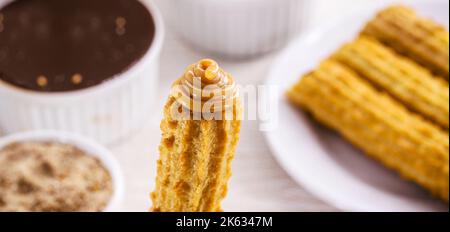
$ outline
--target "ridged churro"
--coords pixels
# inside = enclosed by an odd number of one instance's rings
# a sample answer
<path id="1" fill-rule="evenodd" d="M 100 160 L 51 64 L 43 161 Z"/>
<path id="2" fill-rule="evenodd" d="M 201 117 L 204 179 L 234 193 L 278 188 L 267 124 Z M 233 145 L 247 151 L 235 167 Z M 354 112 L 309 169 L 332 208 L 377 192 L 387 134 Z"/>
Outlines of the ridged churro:
<path id="1" fill-rule="evenodd" d="M 441 76 L 448 80 L 449 78 L 449 32 L 442 26 L 429 19 L 417 15 L 413 9 L 403 6 L 393 6 L 382 11 L 371 21 L 366 26 L 362 33 L 364 35 L 371 36 L 394 49 L 399 53 L 409 57 L 430 70 L 437 75 Z"/>
<path id="2" fill-rule="evenodd" d="M 346 65 L 368 80 L 377 87 L 387 92 L 397 100 L 401 102 L 411 110 L 420 114 L 447 129 L 449 128 L 449 87 L 448 83 L 440 78 L 435 77 L 427 70 L 408 59 L 401 56 L 377 41 L 365 36 L 359 38 L 355 41 L 344 46 L 334 54 L 333 58 Z"/>
<path id="3" fill-rule="evenodd" d="M 217 63 L 211 60 L 203 60 L 190 66 L 186 72 L 175 84 L 179 89 L 178 94 L 172 92 L 164 109 L 164 118 L 161 123 L 162 137 L 160 148 L 160 158 L 157 164 L 157 172 L 156 189 L 151 195 L 153 202 L 153 211 L 166 212 L 211 212 L 222 211 L 221 203 L 227 192 L 227 186 L 231 173 L 231 165 L 239 138 L 241 110 L 241 105 L 235 87 L 233 78 L 227 73 L 220 69 Z M 219 119 L 205 119 L 202 111 L 209 102 L 216 103 L 216 107 L 210 108 L 225 118 Z M 213 86 L 219 95 L 211 98 L 209 94 L 202 94 L 206 86 Z M 173 109 L 183 109 L 187 111 L 187 118 L 174 114 Z M 233 118 L 227 119 L 225 115 L 227 110 Z M 199 101 L 196 108 L 193 102 L 197 96 Z M 199 115 L 198 119 L 192 118 Z M 197 80 L 199 85 L 195 85 Z"/>
<path id="4" fill-rule="evenodd" d="M 413 181 L 427 189 L 434 195 L 448 202 L 449 192 L 449 134 L 417 115 L 408 111 L 404 106 L 393 99 L 388 95 L 378 91 L 369 83 L 345 66 L 333 60 L 326 60 L 317 69 L 303 77 L 288 93 L 289 99 L 294 103 L 310 113 L 319 121 L 325 125 L 337 131 L 344 137 L 362 150 L 368 155 L 379 161 L 388 167 L 396 171 L 405 178 Z"/>

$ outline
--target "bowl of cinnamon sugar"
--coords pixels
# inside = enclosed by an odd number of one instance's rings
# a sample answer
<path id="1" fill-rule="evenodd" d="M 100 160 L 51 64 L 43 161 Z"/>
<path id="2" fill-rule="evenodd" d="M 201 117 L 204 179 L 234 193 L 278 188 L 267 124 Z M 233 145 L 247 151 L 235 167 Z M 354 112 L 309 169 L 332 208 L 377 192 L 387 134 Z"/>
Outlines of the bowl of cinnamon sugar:
<path id="1" fill-rule="evenodd" d="M 118 211 L 124 190 L 123 176 L 119 164 L 108 150 L 95 142 L 73 134 L 48 131 L 35 131 L 22 133 L 0 138 L 0 212 L 99 212 Z"/>

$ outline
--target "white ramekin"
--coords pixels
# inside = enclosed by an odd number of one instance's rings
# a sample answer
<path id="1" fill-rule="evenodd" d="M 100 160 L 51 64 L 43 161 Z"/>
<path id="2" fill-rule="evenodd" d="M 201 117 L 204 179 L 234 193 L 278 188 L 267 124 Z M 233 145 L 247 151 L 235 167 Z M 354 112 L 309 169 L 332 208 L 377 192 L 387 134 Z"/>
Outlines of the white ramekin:
<path id="1" fill-rule="evenodd" d="M 57 93 L 45 93 L 22 89 L 0 81 L 0 130 L 5 134 L 30 130 L 52 130 L 67 131 L 84 135 L 105 144 L 110 144 L 123 138 L 142 126 L 146 118 L 148 118 L 152 109 L 153 100 L 156 96 L 159 67 L 159 56 L 163 44 L 164 32 L 163 21 L 159 11 L 152 1 L 142 0 L 143 4 L 147 7 L 153 18 L 155 25 L 155 36 L 150 48 L 141 60 L 128 70 L 111 80 L 96 86 L 77 91 Z M 0 0 L 0 8 L 6 2 Z"/>
<path id="2" fill-rule="evenodd" d="M 0 149 L 12 143 L 19 142 L 33 141 L 40 142 L 58 142 L 72 145 L 99 159 L 111 175 L 113 187 L 113 194 L 108 205 L 103 211 L 106 212 L 113 212 L 120 211 L 120 206 L 124 196 L 125 189 L 123 173 L 119 164 L 111 152 L 104 147 L 90 140 L 78 135 L 63 132 L 49 131 L 30 131 L 32 132 L 27 132 L 15 134 L 0 138 Z"/>
<path id="3" fill-rule="evenodd" d="M 225 56 L 231 58 L 247 58 L 272 51 L 283 46 L 302 29 L 307 11 L 307 0 L 169 0 L 171 4 L 170 9 L 171 20 L 181 38 L 191 45 L 197 48 L 211 53 Z"/>

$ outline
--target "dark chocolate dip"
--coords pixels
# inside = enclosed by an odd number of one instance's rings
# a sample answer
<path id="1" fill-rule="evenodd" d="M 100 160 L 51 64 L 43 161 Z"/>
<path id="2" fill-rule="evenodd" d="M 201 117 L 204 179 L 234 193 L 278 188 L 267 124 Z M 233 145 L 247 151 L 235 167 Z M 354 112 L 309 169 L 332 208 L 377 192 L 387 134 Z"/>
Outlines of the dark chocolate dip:
<path id="1" fill-rule="evenodd" d="M 154 21 L 146 7 L 140 2 L 136 0 L 16 0 L 0 9 L 0 80 L 25 89 L 47 92 L 55 92 L 79 90 L 99 84 L 110 79 L 127 70 L 143 57 L 151 45 L 155 32 Z"/>

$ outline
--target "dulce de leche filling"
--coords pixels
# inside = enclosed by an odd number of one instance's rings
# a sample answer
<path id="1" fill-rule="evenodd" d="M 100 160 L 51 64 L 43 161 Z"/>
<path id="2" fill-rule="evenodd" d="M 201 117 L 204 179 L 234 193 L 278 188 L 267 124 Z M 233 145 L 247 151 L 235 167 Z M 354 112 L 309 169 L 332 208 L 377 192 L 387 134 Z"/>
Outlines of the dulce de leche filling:
<path id="1" fill-rule="evenodd" d="M 175 82 L 172 90 L 172 96 L 185 108 L 197 113 L 210 113 L 226 111 L 233 108 L 235 101 L 238 97 L 238 91 L 233 77 L 220 68 L 218 64 L 214 60 L 204 59 L 196 63 L 189 66 L 182 77 Z"/>

